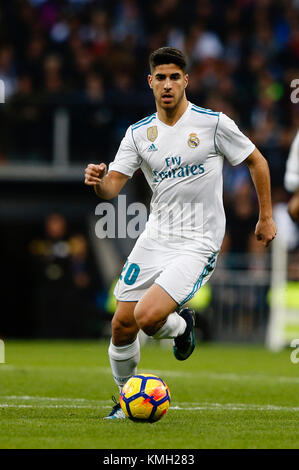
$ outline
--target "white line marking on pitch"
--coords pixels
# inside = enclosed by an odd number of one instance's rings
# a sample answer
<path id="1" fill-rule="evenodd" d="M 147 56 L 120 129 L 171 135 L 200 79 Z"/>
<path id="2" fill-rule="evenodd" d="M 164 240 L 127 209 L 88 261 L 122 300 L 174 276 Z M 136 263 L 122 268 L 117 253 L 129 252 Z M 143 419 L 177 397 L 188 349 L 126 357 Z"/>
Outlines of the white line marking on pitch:
<path id="1" fill-rule="evenodd" d="M 226 410 L 231 411 L 229 410 L 244 411 L 294 411 L 299 412 L 299 407 L 279 406 L 269 404 L 261 405 L 255 404 L 251 404 L 235 403 L 237 404 L 229 403 L 225 404 L 213 403 L 192 404 L 188 403 L 187 406 L 181 406 L 179 405 L 171 407 L 172 409 L 177 410 L 189 411 L 196 410 Z"/>
<path id="2" fill-rule="evenodd" d="M 111 408 L 111 405 L 81 405 L 58 405 L 60 404 L 55 405 L 51 405 L 43 404 L 45 405 L 23 404 L 11 404 L 3 403 L 5 404 L 0 403 L 0 409 L 3 408 L 52 408 L 56 409 L 60 408 L 67 409 L 67 408 L 72 409 L 84 409 L 89 408 L 87 409 L 94 408 Z"/>
<path id="3" fill-rule="evenodd" d="M 60 401 L 73 402 L 83 402 L 99 404 L 104 403 L 110 403 L 111 400 L 95 400 L 82 398 L 60 397 L 50 397 L 28 396 L 20 396 L 12 395 L 8 396 L 0 395 L 0 399 L 3 400 L 18 400 L 27 401 L 31 400 L 36 401 L 55 401 L 62 402 Z"/>
<path id="4" fill-rule="evenodd" d="M 41 402 L 50 401 L 55 401 L 59 403 L 55 404 L 37 403 L 30 404 L 0 403 L 0 408 L 58 408 L 81 409 L 90 408 L 110 408 L 111 406 L 109 400 L 91 400 L 79 398 L 66 398 L 22 396 L 0 396 L 0 399 L 4 401 L 8 400 L 31 401 Z M 222 411 L 276 411 L 299 412 L 299 407 L 280 406 L 269 404 L 262 404 L 228 403 L 220 403 L 198 402 L 194 403 L 186 402 L 181 402 L 177 404 L 175 403 L 169 408 L 173 410 L 184 411 L 224 410 Z M 72 400 L 72 404 L 64 404 L 60 402 L 68 402 Z"/>
<path id="5" fill-rule="evenodd" d="M 250 375 L 230 373 L 205 372 L 203 371 L 196 372 L 174 371 L 159 369 L 150 370 L 146 369 L 142 369 L 139 373 L 152 373 L 161 376 L 165 376 L 183 378 L 187 378 L 194 379 L 194 377 L 205 378 L 219 380 L 240 381 L 238 380 L 250 381 L 254 380 L 261 381 L 265 380 L 270 381 L 286 383 L 299 383 L 299 377 L 276 376 L 272 376 L 261 374 L 254 374 Z M 111 369 L 108 367 L 102 367 L 98 369 L 101 373 L 111 374 Z"/>
<path id="6" fill-rule="evenodd" d="M 157 375 L 178 378 L 194 379 L 195 377 L 200 378 L 205 378 L 213 380 L 244 381 L 266 381 L 282 383 L 290 383 L 299 384 L 299 377 L 275 376 L 260 374 L 249 374 L 247 375 L 243 374 L 199 371 L 198 372 L 175 371 L 156 369 L 153 370 L 143 369 L 139 373 L 152 373 Z M 47 366 L 43 367 L 27 366 L 18 366 L 3 364 L 0 368 L 0 372 L 20 370 L 40 370 L 45 373 L 47 369 L 54 370 L 63 371 L 64 369 L 71 370 L 75 369 L 77 373 L 89 373 L 106 374 L 111 375 L 111 369 L 108 367 L 81 367 L 77 368 L 73 367 L 57 367 Z"/>
<path id="7" fill-rule="evenodd" d="M 157 375 L 169 375 L 167 376 L 190 378 L 199 377 L 218 380 L 230 380 L 236 381 L 243 380 L 247 381 L 256 380 L 265 380 L 277 382 L 295 383 L 299 383 L 299 377 L 275 376 L 271 376 L 260 374 L 245 375 L 241 374 L 227 373 L 198 372 L 180 372 L 164 370 L 143 370 L 144 374 L 150 372 Z"/>

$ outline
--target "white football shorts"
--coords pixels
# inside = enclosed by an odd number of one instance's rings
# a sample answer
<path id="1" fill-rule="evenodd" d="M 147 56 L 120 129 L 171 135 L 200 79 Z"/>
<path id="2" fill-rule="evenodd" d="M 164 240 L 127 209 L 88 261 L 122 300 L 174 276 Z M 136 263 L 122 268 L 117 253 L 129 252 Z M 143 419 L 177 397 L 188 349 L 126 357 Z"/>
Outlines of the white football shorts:
<path id="1" fill-rule="evenodd" d="M 118 301 L 139 301 L 149 288 L 155 283 L 164 289 L 175 301 L 180 306 L 188 302 L 210 278 L 214 270 L 216 264 L 218 252 L 211 252 L 188 249 L 187 245 L 167 240 L 160 241 L 155 239 L 145 239 L 140 237 L 136 243 L 123 268 L 119 279 L 114 290 L 114 295 Z"/>

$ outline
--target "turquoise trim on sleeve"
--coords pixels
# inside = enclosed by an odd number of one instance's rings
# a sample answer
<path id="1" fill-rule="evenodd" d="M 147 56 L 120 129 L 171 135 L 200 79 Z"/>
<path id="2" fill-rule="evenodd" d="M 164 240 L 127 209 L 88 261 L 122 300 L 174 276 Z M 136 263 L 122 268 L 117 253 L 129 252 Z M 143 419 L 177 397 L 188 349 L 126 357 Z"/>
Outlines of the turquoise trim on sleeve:
<path id="1" fill-rule="evenodd" d="M 215 127 L 214 138 L 214 142 L 215 152 L 217 155 L 218 151 L 216 150 L 220 150 L 217 147 L 216 141 L 216 137 L 219 121 L 220 117 L 220 113 L 219 112 L 217 123 Z"/>
<path id="2" fill-rule="evenodd" d="M 211 112 L 207 110 L 208 111 L 205 111 L 191 107 L 191 110 L 196 112 L 199 113 L 207 115 L 215 116 L 219 116 L 219 112 L 215 112 L 211 111 Z"/>
<path id="3" fill-rule="evenodd" d="M 152 114 L 148 116 L 147 116 L 141 120 L 136 122 L 137 123 L 132 124 L 132 128 L 133 127 L 139 126 L 138 125 L 143 123 L 154 116 L 155 116 L 156 113 L 154 113 Z"/>
<path id="4" fill-rule="evenodd" d="M 132 139 L 136 149 L 137 153 L 139 154 L 139 153 L 134 137 L 133 133 L 133 129 L 131 126 L 131 133 Z"/>
<path id="5" fill-rule="evenodd" d="M 132 130 L 136 130 L 138 128 L 148 124 L 154 120 L 155 118 L 156 120 L 156 116 L 154 115 L 146 121 L 138 125 L 136 125 L 132 126 Z"/>

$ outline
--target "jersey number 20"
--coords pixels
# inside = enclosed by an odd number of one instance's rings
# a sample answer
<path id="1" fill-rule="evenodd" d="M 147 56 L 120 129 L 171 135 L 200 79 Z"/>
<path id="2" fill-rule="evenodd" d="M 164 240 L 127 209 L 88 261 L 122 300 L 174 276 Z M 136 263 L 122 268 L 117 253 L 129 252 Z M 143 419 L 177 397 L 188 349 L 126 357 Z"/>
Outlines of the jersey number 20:
<path id="1" fill-rule="evenodd" d="M 135 283 L 140 271 L 140 268 L 138 264 L 132 263 L 128 266 L 128 260 L 127 260 L 122 270 L 120 277 L 121 281 L 123 279 L 123 275 L 126 270 L 126 272 L 124 276 L 124 283 L 128 285 L 132 285 Z"/>

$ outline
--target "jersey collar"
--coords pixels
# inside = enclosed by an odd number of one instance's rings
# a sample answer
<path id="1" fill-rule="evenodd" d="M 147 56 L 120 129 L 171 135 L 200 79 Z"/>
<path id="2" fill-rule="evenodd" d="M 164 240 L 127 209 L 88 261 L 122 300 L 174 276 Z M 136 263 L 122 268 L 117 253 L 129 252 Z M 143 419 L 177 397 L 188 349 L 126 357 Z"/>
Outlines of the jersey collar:
<path id="1" fill-rule="evenodd" d="M 181 123 L 183 121 L 184 121 L 189 113 L 192 103 L 191 104 L 188 100 L 188 105 L 185 111 L 176 123 L 173 125 L 172 126 L 165 123 L 158 118 L 158 113 L 156 113 L 156 117 L 158 122 L 163 126 L 169 129 L 174 129 L 178 127 Z"/>

